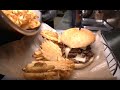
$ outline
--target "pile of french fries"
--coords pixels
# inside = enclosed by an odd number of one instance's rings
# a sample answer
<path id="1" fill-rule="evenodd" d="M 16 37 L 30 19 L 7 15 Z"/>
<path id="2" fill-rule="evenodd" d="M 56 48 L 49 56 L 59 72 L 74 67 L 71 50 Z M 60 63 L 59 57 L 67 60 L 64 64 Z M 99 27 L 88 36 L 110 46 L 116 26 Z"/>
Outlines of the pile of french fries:
<path id="1" fill-rule="evenodd" d="M 58 60 L 54 61 L 45 59 L 42 54 L 41 49 L 38 49 L 38 50 L 34 52 L 33 56 L 35 59 L 36 60 L 32 61 L 32 63 L 27 64 L 22 70 L 24 71 L 24 75 L 23 73 L 25 79 L 30 80 L 57 80 L 64 79 L 68 78 L 71 74 L 71 71 L 72 73 L 74 67 L 74 63 L 69 60 Z"/>
<path id="2" fill-rule="evenodd" d="M 38 16 L 37 15 L 37 14 L 32 11 L 34 10 L 2 10 L 3 13 L 14 23 L 18 26 L 24 29 L 33 29 L 40 26 L 40 21 L 39 21 L 36 19 L 40 17 Z"/>
<path id="3" fill-rule="evenodd" d="M 46 63 L 38 62 L 33 61 L 33 62 L 29 64 L 24 68 L 23 69 L 24 73 L 25 71 L 24 75 L 25 79 L 30 80 L 59 80 L 60 78 L 59 73 L 55 71 L 54 72 L 55 66 L 53 65 L 47 65 Z"/>

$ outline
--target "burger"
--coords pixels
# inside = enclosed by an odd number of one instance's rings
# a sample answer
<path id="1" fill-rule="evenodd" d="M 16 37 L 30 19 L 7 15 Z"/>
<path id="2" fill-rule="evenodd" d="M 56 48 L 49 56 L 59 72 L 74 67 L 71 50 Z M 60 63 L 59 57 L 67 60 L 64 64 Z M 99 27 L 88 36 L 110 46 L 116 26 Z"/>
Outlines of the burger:
<path id="1" fill-rule="evenodd" d="M 75 68 L 78 69 L 83 68 L 87 66 L 93 62 L 94 58 L 94 53 L 92 51 L 91 46 L 95 41 L 95 35 L 92 31 L 82 28 L 79 30 L 79 28 L 71 28 L 66 30 L 61 34 L 60 38 L 61 37 L 60 39 L 61 43 L 61 48 L 63 56 L 64 57 L 74 61 L 75 65 Z"/>
<path id="2" fill-rule="evenodd" d="M 83 68 L 91 64 L 94 60 L 94 53 L 92 51 L 91 46 L 95 41 L 95 34 L 91 31 L 87 29 L 81 28 L 82 29 L 76 28 L 71 28 L 69 29 L 68 29 L 64 31 L 62 32 L 64 33 L 58 34 L 57 32 L 53 32 L 48 30 L 48 31 L 46 30 L 45 32 L 44 29 L 41 33 L 41 34 L 45 39 L 50 40 L 55 44 L 58 45 L 61 50 L 60 50 L 59 49 L 54 49 L 56 53 L 57 51 L 58 50 L 59 50 L 59 52 L 61 51 L 62 54 L 58 56 L 63 56 L 61 57 L 66 58 L 73 61 L 75 65 L 75 69 L 78 69 Z M 49 49 L 48 48 L 46 52 L 47 54 L 48 50 L 51 50 Z M 46 34 L 46 32 L 49 33 L 49 34 Z M 49 46 L 51 48 L 53 47 L 51 45 L 51 47 Z M 56 54 L 52 53 L 50 54 L 54 54 L 54 55 Z M 49 37 L 47 36 L 49 35 Z M 48 45 L 47 43 L 46 45 Z"/>

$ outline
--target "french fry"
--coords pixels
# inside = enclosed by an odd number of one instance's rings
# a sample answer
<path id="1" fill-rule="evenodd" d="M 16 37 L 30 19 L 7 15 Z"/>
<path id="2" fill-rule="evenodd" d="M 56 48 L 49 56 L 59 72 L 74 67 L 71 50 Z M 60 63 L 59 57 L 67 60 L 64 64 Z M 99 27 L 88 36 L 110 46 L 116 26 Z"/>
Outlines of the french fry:
<path id="1" fill-rule="evenodd" d="M 25 79 L 30 80 L 59 80 L 59 78 L 60 78 L 58 73 L 56 72 L 44 72 L 42 73 L 25 73 L 23 74 L 25 78 Z"/>
<path id="2" fill-rule="evenodd" d="M 39 49 L 37 52 L 36 50 L 34 54 L 38 56 L 43 54 L 42 53 Z"/>
<path id="3" fill-rule="evenodd" d="M 39 62 L 32 62 L 34 63 L 34 67 L 46 67 L 48 65 L 46 63 L 42 62 L 43 63 Z"/>
<path id="4" fill-rule="evenodd" d="M 46 67 L 44 66 L 40 67 L 40 66 L 26 67 L 24 70 L 25 72 L 30 73 L 38 73 L 45 72 L 49 70 L 49 71 L 54 69 L 56 67 L 52 65 L 47 65 Z"/>
<path id="5" fill-rule="evenodd" d="M 34 54 L 33 53 L 32 57 L 37 58 L 38 56 Z"/>
<path id="6" fill-rule="evenodd" d="M 37 57 L 36 60 L 42 60 L 44 58 L 42 57 Z"/>

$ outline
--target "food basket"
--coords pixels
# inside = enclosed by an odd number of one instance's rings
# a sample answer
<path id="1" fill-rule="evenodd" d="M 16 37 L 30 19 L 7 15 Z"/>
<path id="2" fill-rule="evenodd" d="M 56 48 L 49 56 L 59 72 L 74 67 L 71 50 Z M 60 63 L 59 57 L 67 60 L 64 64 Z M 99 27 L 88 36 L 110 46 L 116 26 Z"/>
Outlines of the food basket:
<path id="1" fill-rule="evenodd" d="M 22 73 L 18 71 L 20 70 L 18 69 L 22 70 L 20 69 L 25 65 L 29 63 L 34 59 L 32 58 L 31 57 L 35 50 L 39 47 L 40 41 L 38 41 L 42 38 L 39 36 L 34 36 L 36 37 L 29 38 L 29 37 L 21 39 L 23 40 L 21 41 L 14 42 L 11 44 L 7 44 L 6 46 L 0 47 L 1 53 L 1 57 L 0 55 L 1 60 L 0 62 L 3 67 L 8 69 L 9 70 L 5 72 L 8 73 L 10 69 L 11 72 L 10 73 L 14 73 L 14 76 L 12 76 L 13 74 L 10 77 L 10 74 L 6 75 L 6 73 L 3 79 L 4 80 L 8 79 L 6 80 L 12 79 L 12 78 L 16 80 L 16 78 L 14 78 L 15 75 L 18 75 Z M 114 76 L 118 78 L 116 79 L 120 79 L 120 74 L 119 76 L 120 72 L 119 65 L 118 61 L 117 61 L 115 56 L 112 52 L 110 48 L 105 40 L 102 36 L 100 32 L 99 34 L 101 35 L 96 35 L 101 37 L 102 38 L 99 38 L 98 42 L 96 42 L 95 49 L 99 50 L 97 52 L 101 50 L 101 48 L 98 49 L 98 47 L 99 47 L 97 43 L 101 44 L 100 45 L 104 46 L 104 48 L 102 48 L 102 52 L 97 53 L 98 56 L 98 53 L 100 57 L 100 55 L 104 56 L 106 56 L 99 59 L 95 59 L 96 65 L 95 63 L 89 67 L 91 68 L 87 68 L 83 70 L 81 70 L 84 72 L 79 73 L 78 75 L 82 80 L 82 78 L 81 75 L 82 75 L 85 79 L 90 76 L 92 76 L 92 77 L 92 79 L 96 78 L 97 79 L 98 77 L 101 78 L 101 79 L 105 77 L 105 79 L 109 79 Z M 44 25 L 41 26 L 42 29 L 48 29 L 46 25 L 45 25 L 46 27 L 45 28 L 43 27 Z M 64 31 L 62 30 L 58 30 L 56 31 L 60 33 Z M 11 53 L 11 49 L 13 49 L 13 53 Z M 6 59 L 6 51 L 8 56 Z M 18 52 L 19 50 L 19 54 L 16 53 L 16 51 Z M 53 28 L 48 27 L 51 29 Z M 96 75 L 97 75 L 99 76 L 96 77 Z M 96 62 L 98 60 L 100 61 Z M 86 71 L 84 71 L 84 70 L 88 70 Z M 86 76 L 84 77 L 84 74 Z M 103 61 L 102 58 L 104 59 Z M 23 58 L 22 56 L 23 54 Z M 93 77 L 92 75 L 94 75 Z M 101 77 L 102 74 L 102 78 Z M 17 80 L 19 80 L 18 78 Z M 100 43 L 101 42 L 103 43 Z M 88 75 L 89 73 L 89 76 Z M 107 75 L 109 76 L 106 76 Z M 91 77 L 89 78 L 90 79 Z"/>

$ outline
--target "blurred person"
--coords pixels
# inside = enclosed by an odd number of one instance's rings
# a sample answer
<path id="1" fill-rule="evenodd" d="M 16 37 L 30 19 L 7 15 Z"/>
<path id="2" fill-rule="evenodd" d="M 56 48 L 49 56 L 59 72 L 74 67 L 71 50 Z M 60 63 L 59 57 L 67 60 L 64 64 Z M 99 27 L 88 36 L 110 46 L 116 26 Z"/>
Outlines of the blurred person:
<path id="1" fill-rule="evenodd" d="M 53 28 L 54 28 L 54 18 L 55 18 L 57 14 L 57 10 L 40 10 L 42 14 L 42 21 L 47 24 Z"/>

